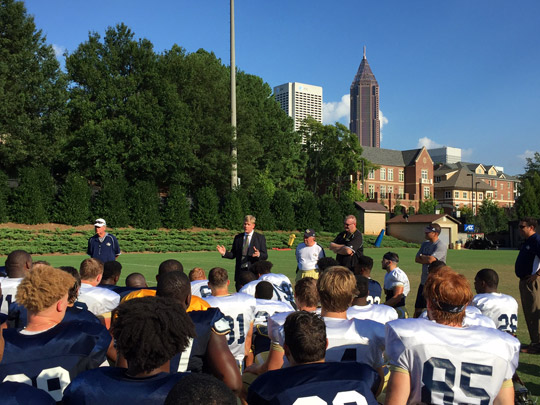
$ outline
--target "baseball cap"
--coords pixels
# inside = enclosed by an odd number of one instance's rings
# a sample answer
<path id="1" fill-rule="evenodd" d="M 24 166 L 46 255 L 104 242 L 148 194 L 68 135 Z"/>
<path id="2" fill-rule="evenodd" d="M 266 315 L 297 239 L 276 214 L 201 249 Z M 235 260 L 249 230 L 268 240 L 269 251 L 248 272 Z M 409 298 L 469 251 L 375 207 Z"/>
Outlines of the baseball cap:
<path id="1" fill-rule="evenodd" d="M 442 233 L 441 232 L 441 228 L 439 224 L 433 223 L 429 225 L 424 229 L 425 234 L 426 233 L 431 232 L 435 232 L 438 234 Z"/>
<path id="2" fill-rule="evenodd" d="M 306 229 L 304 233 L 304 237 L 315 237 L 316 235 L 314 230 L 312 229 Z"/>
<path id="3" fill-rule="evenodd" d="M 97 227 L 101 227 L 106 226 L 106 221 L 104 219 L 100 218 L 99 218 L 97 219 L 96 220 L 94 226 Z"/>

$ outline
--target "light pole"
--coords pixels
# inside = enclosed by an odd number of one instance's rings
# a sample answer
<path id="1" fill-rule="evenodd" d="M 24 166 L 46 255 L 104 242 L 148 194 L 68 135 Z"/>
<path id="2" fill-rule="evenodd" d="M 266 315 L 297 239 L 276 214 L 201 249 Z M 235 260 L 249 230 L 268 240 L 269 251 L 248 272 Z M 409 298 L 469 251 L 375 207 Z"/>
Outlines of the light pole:
<path id="1" fill-rule="evenodd" d="M 475 196 L 476 202 L 475 200 L 476 209 L 478 209 L 478 184 L 482 183 L 480 181 L 476 181 L 475 184 L 475 190 L 476 188 Z"/>
<path id="2" fill-rule="evenodd" d="M 473 212 L 473 216 L 474 214 L 474 200 L 473 196 L 474 190 L 474 173 L 470 173 L 466 175 L 469 176 L 471 176 L 471 208 Z"/>
<path id="3" fill-rule="evenodd" d="M 235 60 L 235 39 L 234 30 L 235 32 L 234 23 L 234 0 L 230 0 L 230 58 L 231 80 L 231 123 L 233 134 L 232 139 L 231 160 L 232 158 L 231 177 L 231 188 L 234 190 L 238 185 L 237 160 L 237 152 L 236 113 L 236 83 Z"/>

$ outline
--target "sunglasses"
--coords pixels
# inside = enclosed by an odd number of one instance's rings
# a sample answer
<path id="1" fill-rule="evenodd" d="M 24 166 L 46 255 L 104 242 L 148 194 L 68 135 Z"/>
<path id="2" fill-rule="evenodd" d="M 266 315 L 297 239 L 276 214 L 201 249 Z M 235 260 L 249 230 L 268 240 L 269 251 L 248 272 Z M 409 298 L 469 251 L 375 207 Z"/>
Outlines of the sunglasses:
<path id="1" fill-rule="evenodd" d="M 520 230 L 521 229 L 523 229 L 530 226 L 527 225 L 519 225 Z"/>

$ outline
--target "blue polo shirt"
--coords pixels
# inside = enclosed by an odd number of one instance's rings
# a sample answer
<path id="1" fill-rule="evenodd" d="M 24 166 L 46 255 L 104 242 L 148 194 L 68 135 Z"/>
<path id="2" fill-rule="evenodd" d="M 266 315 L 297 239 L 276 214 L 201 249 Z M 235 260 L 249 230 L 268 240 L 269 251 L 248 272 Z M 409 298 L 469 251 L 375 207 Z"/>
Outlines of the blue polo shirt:
<path id="1" fill-rule="evenodd" d="M 537 266 L 540 258 L 540 235 L 537 233 L 535 233 L 526 240 L 521 248 L 516 260 L 515 265 L 515 274 L 521 279 L 522 279 L 533 274 L 533 266 Z"/>
<path id="2" fill-rule="evenodd" d="M 115 236 L 111 234 L 106 233 L 103 242 L 101 242 L 97 234 L 93 236 L 89 239 L 88 244 L 87 254 L 93 258 L 97 259 L 104 263 L 115 260 L 116 256 L 120 255 L 120 250 L 118 242 Z"/>

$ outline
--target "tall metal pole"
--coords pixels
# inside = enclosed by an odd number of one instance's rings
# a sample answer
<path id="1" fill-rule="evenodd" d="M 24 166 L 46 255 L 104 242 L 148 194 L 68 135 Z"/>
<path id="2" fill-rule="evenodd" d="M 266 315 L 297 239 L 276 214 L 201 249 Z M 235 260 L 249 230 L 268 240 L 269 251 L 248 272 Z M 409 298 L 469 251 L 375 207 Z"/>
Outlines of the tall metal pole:
<path id="1" fill-rule="evenodd" d="M 231 81 L 231 124 L 233 133 L 231 155 L 232 160 L 231 177 L 231 188 L 234 189 L 238 187 L 237 160 L 237 147 L 236 118 L 236 80 L 235 57 L 235 49 L 234 6 L 234 0 L 230 0 L 230 59 Z"/>

